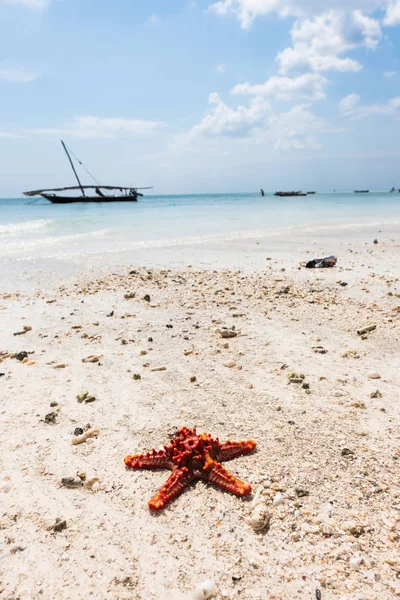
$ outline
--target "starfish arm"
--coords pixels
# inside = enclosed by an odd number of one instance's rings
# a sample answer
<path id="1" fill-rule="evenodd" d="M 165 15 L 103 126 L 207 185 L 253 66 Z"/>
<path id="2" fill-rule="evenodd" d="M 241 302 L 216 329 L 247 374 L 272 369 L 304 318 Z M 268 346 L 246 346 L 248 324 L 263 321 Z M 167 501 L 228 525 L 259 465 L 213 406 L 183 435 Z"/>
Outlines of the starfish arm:
<path id="1" fill-rule="evenodd" d="M 206 463 L 203 473 L 203 479 L 239 497 L 247 496 L 251 494 L 251 485 L 243 482 L 230 473 L 219 463 L 209 458 Z"/>
<path id="2" fill-rule="evenodd" d="M 157 451 L 158 450 L 153 450 L 146 454 L 130 456 L 125 457 L 124 461 L 126 466 L 135 469 L 169 469 L 173 468 L 173 463 L 169 455 L 167 447 L 165 449 Z"/>
<path id="3" fill-rule="evenodd" d="M 256 442 L 251 440 L 247 441 L 234 442 L 228 441 L 220 445 L 221 447 L 217 454 L 217 459 L 222 462 L 233 459 L 245 454 L 248 454 L 254 451 L 256 447 Z"/>
<path id="4" fill-rule="evenodd" d="M 168 479 L 167 481 L 157 494 L 149 501 L 149 507 L 154 511 L 158 511 L 162 509 L 170 502 L 174 499 L 194 480 L 194 477 L 185 466 L 184 468 L 175 470 Z"/>

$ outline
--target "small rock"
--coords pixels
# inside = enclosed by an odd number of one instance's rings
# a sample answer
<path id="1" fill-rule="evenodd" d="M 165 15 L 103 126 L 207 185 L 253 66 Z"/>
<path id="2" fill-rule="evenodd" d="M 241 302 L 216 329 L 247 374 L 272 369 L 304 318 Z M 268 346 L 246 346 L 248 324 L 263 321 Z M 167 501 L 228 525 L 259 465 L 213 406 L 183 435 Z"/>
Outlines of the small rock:
<path id="1" fill-rule="evenodd" d="M 136 296 L 136 294 L 132 292 L 128 292 L 124 295 L 124 299 L 127 300 L 134 299 Z"/>
<path id="2" fill-rule="evenodd" d="M 47 424 L 56 424 L 58 415 L 59 414 L 55 412 L 51 412 L 45 415 L 44 422 Z"/>
<path id="3" fill-rule="evenodd" d="M 89 392 L 86 391 L 78 395 L 77 398 L 78 402 L 81 403 L 88 397 L 89 393 Z"/>
<path id="4" fill-rule="evenodd" d="M 362 562 L 362 558 L 360 557 L 353 557 L 349 560 L 350 568 L 355 571 L 359 571 Z"/>
<path id="5" fill-rule="evenodd" d="M 307 490 L 303 488 L 295 488 L 295 492 L 297 496 L 301 498 L 302 497 L 306 497 L 310 495 L 310 492 Z"/>
<path id="6" fill-rule="evenodd" d="M 143 300 L 149 303 L 151 302 L 151 300 L 150 295 L 146 294 L 143 298 Z"/>
<path id="7" fill-rule="evenodd" d="M 379 243 L 377 239 L 374 239 L 373 243 L 376 244 L 378 244 Z"/>
<path id="8" fill-rule="evenodd" d="M 69 365 L 65 363 L 62 363 L 58 364 L 52 367 L 55 369 L 61 369 L 69 367 L 67 366 Z"/>
<path id="9" fill-rule="evenodd" d="M 141 375 L 137 373 L 136 373 L 134 374 L 133 375 L 133 379 L 136 381 L 141 380 Z"/>
<path id="10" fill-rule="evenodd" d="M 341 281 L 340 284 L 340 286 L 344 287 L 348 286 L 348 283 L 344 281 Z"/>
<path id="11" fill-rule="evenodd" d="M 79 428 L 75 428 L 74 432 L 74 436 L 79 436 L 83 434 L 84 432 L 84 430 L 82 428 L 78 427 Z"/>
<path id="12" fill-rule="evenodd" d="M 341 452 L 341 455 L 344 456 L 350 456 L 354 455 L 354 452 L 351 450 L 347 448 L 343 448 Z"/>
<path id="13" fill-rule="evenodd" d="M 105 316 L 109 317 L 113 317 L 114 315 L 114 311 L 111 311 L 110 313 Z"/>
<path id="14" fill-rule="evenodd" d="M 369 379 L 380 379 L 381 377 L 381 375 L 380 374 L 376 372 L 371 372 L 373 373 L 369 373 L 368 376 Z"/>
<path id="15" fill-rule="evenodd" d="M 16 359 L 21 362 L 26 358 L 28 358 L 28 353 L 25 351 L 20 351 L 22 352 L 18 352 L 15 356 Z"/>
<path id="16" fill-rule="evenodd" d="M 67 528 L 67 524 L 66 520 L 57 518 L 55 524 L 49 527 L 49 530 L 52 531 L 56 532 L 60 532 L 66 529 Z"/>
<path id="17" fill-rule="evenodd" d="M 228 339 L 237 337 L 238 333 L 234 330 L 222 329 L 217 330 L 217 331 L 223 339 Z"/>
<path id="18" fill-rule="evenodd" d="M 382 398 L 382 394 L 378 388 L 376 391 L 371 393 L 370 396 L 371 399 Z"/>
<path id="19" fill-rule="evenodd" d="M 96 491 L 101 488 L 100 484 L 100 480 L 98 477 L 94 476 L 87 480 L 84 485 L 85 489 L 87 489 L 92 491 Z"/>
<path id="20" fill-rule="evenodd" d="M 82 486 L 83 485 L 82 480 L 78 476 L 74 477 L 66 477 L 61 479 L 61 486 L 73 489 L 71 488 L 77 488 Z"/>
<path id="21" fill-rule="evenodd" d="M 231 360 L 224 363 L 225 368 L 226 367 L 231 368 L 235 367 L 237 363 L 233 360 Z"/>
<path id="22" fill-rule="evenodd" d="M 166 371 L 167 369 L 167 367 L 163 366 L 159 367 L 156 367 L 151 369 L 151 372 L 157 372 Z"/>
<path id="23" fill-rule="evenodd" d="M 83 359 L 82 358 L 82 363 L 95 363 L 99 362 L 103 355 L 95 356 L 97 355 L 91 355 L 87 357 Z"/>
<path id="24" fill-rule="evenodd" d="M 89 396 L 85 398 L 85 402 L 86 404 L 95 402 L 97 400 L 95 396 Z"/>
<path id="25" fill-rule="evenodd" d="M 196 376 L 192 376 L 191 378 L 190 376 L 190 381 L 191 383 L 195 383 L 197 380 Z"/>

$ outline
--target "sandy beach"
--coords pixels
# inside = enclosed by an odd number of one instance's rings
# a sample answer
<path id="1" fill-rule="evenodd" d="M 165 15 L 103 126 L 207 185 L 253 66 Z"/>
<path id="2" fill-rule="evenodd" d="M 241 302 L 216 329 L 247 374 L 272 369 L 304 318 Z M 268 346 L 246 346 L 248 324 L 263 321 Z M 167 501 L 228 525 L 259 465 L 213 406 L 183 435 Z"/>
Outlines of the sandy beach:
<path id="1" fill-rule="evenodd" d="M 400 597 L 399 378 L 399 247 L 390 237 L 349 247 L 334 269 L 306 270 L 273 258 L 260 273 L 197 269 L 163 270 L 132 266 L 94 279 L 83 275 L 50 291 L 2 293 L 0 300 L 1 475 L 0 480 L 0 597 L 5 599 L 190 600 L 197 585 L 210 578 L 216 586 L 215 600 L 242 598 L 246 600 L 323 599 L 385 600 Z M 229 471 L 252 486 L 252 496 L 243 500 L 199 480 L 157 515 L 150 513 L 147 503 L 170 476 L 168 471 L 126 470 L 123 457 L 164 446 L 183 425 L 225 440 L 256 440 L 256 452 L 225 464 Z M 99 429 L 96 436 L 77 446 L 71 443 L 76 430 L 90 428 Z M 224 327 L 238 335 L 229 339 L 220 337 Z M 65 478 L 73 478 L 76 488 L 66 486 Z M 264 527 L 257 522 L 258 515 L 265 515 Z M 79 486 L 78 473 L 87 482 Z"/>

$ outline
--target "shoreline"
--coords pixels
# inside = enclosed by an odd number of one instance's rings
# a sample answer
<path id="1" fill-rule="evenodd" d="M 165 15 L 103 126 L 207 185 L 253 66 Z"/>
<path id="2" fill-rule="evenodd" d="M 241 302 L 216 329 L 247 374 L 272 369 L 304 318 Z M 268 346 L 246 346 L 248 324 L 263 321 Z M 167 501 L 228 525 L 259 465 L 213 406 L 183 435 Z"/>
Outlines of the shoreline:
<path id="1" fill-rule="evenodd" d="M 399 436 L 398 376 L 399 276 L 379 273 L 388 255 L 398 258 L 398 246 L 389 240 L 375 245 L 360 243 L 351 261 L 333 270 L 300 271 L 278 257 L 270 261 L 270 269 L 254 273 L 193 268 L 160 270 L 148 267 L 120 267 L 120 272 L 89 280 L 83 275 L 59 287 L 28 294 L 5 293 L 0 296 L 1 350 L 34 352 L 24 364 L 13 358 L 0 358 L 3 417 L 0 432 L 2 445 L 0 493 L 4 501 L 0 537 L 4 550 L 0 557 L 3 593 L 7 596 L 58 598 L 94 599 L 189 600 L 198 584 L 210 577 L 218 588 L 214 599 L 278 600 L 313 598 L 318 588 L 322 598 L 400 598 L 398 519 L 400 496 L 398 486 Z M 252 485 L 253 491 L 272 514 L 270 527 L 260 534 L 249 523 L 253 500 L 242 500 L 199 481 L 156 517 L 150 514 L 146 503 L 167 478 L 168 472 L 125 471 L 124 456 L 161 447 L 180 426 L 195 427 L 223 440 L 255 439 L 258 451 L 226 465 L 232 473 Z M 80 471 L 100 477 L 101 490 L 65 489 L 59 481 Z M 101 430 L 97 440 L 74 447 L 70 444 L 75 428 L 88 424 Z M 216 329 L 234 326 L 239 336 L 222 341 Z M 81 405 L 75 397 L 87 389 L 97 400 Z M 303 373 L 308 387 L 288 381 L 290 372 Z M 368 276 L 368 295 L 359 298 L 360 281 Z M 65 520 L 67 528 L 59 532 L 49 531 L 57 519 Z M 362 337 L 356 331 L 371 324 L 378 328 Z M 82 363 L 90 354 L 101 357 L 97 363 Z M 55 412 L 53 425 L 42 421 L 49 412 Z M 13 335 L 26 325 L 33 328 L 20 336 Z M 273 505 L 277 493 L 283 496 L 283 504 Z M 335 283 L 347 276 L 350 286 Z"/>

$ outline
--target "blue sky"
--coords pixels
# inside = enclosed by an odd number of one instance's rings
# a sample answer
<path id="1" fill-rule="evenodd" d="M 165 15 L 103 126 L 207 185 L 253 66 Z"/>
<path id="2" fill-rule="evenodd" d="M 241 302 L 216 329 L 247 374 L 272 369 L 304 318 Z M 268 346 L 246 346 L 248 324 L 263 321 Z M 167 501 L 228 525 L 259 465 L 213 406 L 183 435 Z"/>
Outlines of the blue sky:
<path id="1" fill-rule="evenodd" d="M 103 184 L 154 185 L 157 193 L 246 191 L 281 188 L 352 189 L 357 186 L 381 189 L 400 185 L 400 0 L 145 0 L 0 0 L 0 196 L 19 196 L 24 189 L 75 184 L 59 142 L 62 137 Z"/>

